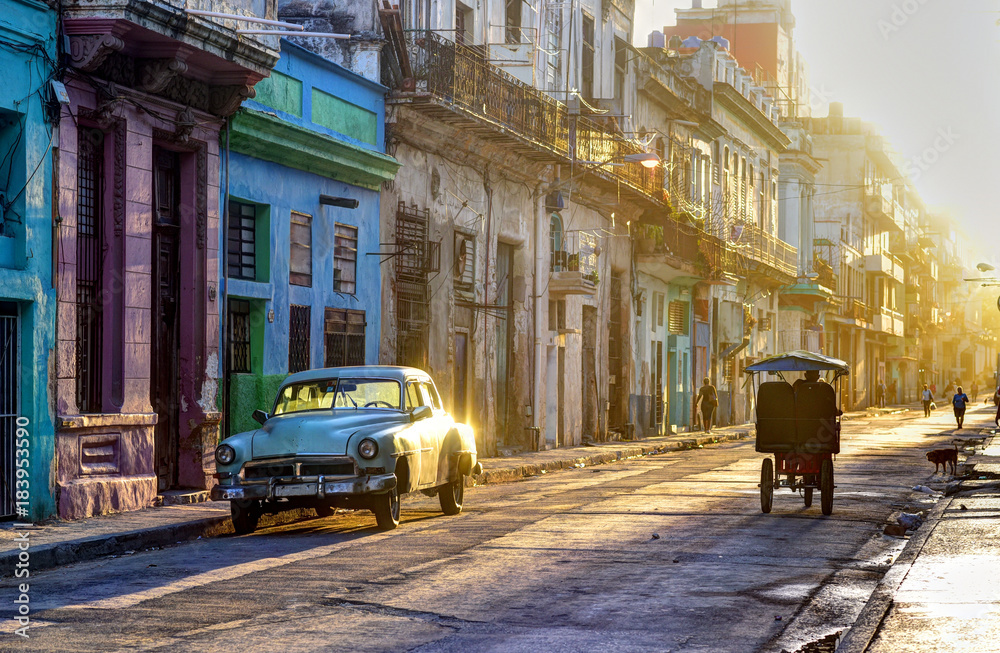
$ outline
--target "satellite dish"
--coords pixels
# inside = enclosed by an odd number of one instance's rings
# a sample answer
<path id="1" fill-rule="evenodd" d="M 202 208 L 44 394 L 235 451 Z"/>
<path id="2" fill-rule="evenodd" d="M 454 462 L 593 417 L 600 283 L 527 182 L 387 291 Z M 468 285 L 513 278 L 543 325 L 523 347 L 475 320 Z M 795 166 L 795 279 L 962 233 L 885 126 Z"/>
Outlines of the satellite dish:
<path id="1" fill-rule="evenodd" d="M 984 273 L 989 272 L 995 270 L 995 267 L 985 262 L 981 262 L 976 266 L 979 271 Z"/>

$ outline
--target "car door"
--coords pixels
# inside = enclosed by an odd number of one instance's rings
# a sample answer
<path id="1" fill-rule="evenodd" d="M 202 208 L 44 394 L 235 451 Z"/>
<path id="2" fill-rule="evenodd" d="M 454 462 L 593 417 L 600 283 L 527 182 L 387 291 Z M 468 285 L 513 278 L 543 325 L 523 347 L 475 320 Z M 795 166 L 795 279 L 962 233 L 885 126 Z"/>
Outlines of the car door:
<path id="1" fill-rule="evenodd" d="M 422 405 L 432 407 L 432 416 L 421 421 L 421 486 L 433 486 L 437 484 L 438 476 L 439 457 L 441 450 L 441 442 L 446 432 L 444 423 L 445 415 L 438 395 L 431 382 L 427 380 L 420 380 L 417 385 Z"/>

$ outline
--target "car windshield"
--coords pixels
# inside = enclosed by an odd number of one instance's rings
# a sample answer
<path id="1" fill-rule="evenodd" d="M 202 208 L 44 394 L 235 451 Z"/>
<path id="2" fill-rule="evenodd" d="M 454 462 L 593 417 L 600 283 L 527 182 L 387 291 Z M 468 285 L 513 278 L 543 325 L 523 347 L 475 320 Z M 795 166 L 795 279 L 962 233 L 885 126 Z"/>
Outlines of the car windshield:
<path id="1" fill-rule="evenodd" d="M 276 401 L 274 415 L 313 410 L 375 408 L 399 410 L 401 394 L 399 382 L 393 380 L 360 378 L 356 379 L 345 378 L 320 380 L 290 384 L 282 389 Z"/>

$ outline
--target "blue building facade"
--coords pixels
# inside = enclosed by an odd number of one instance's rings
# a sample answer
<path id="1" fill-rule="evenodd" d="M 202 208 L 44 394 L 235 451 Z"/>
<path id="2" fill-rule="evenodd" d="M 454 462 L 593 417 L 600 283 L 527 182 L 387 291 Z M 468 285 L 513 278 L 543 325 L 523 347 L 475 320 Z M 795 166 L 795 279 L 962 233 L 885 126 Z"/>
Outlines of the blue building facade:
<path id="1" fill-rule="evenodd" d="M 55 75 L 56 49 L 56 12 L 42 1 L 16 0 L 6 3 L 0 21 L 0 67 L 4 72 L 4 83 L 0 91 L 0 287 L 0 480 L 0 518 L 42 519 L 55 514 L 54 481 L 54 441 L 50 394 L 50 362 L 54 347 L 55 319 L 55 294 L 52 269 L 53 254 L 52 171 L 53 148 L 57 148 L 53 126 L 60 105 L 55 100 L 51 83 Z M 27 469 L 27 477 L 16 475 L 17 469 Z"/>
<path id="2" fill-rule="evenodd" d="M 393 179 L 399 164 L 384 152 L 385 88 L 283 39 L 281 58 L 270 77 L 256 84 L 256 99 L 247 101 L 230 123 L 227 160 L 223 164 L 223 207 L 227 217 L 220 232 L 226 313 L 222 330 L 223 402 L 227 434 L 256 427 L 250 416 L 255 409 L 270 410 L 276 389 L 288 373 L 314 367 L 377 363 L 380 330 L 381 276 L 379 251 L 379 204 L 381 183 Z"/>

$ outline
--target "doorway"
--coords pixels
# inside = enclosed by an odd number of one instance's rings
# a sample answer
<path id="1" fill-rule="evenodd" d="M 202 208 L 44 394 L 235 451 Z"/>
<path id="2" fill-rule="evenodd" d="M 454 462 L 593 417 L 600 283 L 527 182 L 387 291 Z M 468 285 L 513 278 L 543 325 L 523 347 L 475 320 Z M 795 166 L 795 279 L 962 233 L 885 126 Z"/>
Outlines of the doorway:
<path id="1" fill-rule="evenodd" d="M 462 423 L 467 423 L 467 391 L 468 369 L 468 333 L 461 331 L 455 331 L 455 349 L 453 383 L 453 403 L 452 410 L 455 421 Z"/>
<path id="2" fill-rule="evenodd" d="M 0 519 L 15 516 L 15 487 L 16 455 L 15 440 L 19 410 L 20 369 L 18 309 L 17 304 L 10 302 L 0 302 L 0 477 L 3 481 L 0 490 Z"/>
<path id="3" fill-rule="evenodd" d="M 150 390 L 152 407 L 158 418 L 154 430 L 155 462 L 158 492 L 176 486 L 179 442 L 178 361 L 178 296 L 180 285 L 179 259 L 181 230 L 180 207 L 179 158 L 178 153 L 154 147 L 152 258 L 152 316 Z"/>

